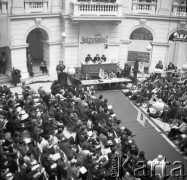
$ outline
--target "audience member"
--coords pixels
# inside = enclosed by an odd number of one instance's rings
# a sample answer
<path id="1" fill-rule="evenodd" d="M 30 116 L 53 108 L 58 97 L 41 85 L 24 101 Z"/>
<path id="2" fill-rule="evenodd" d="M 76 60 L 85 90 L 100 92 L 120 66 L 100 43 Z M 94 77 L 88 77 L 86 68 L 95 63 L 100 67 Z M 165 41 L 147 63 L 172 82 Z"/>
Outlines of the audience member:
<path id="1" fill-rule="evenodd" d="M 105 55 L 102 55 L 101 58 L 101 62 L 106 62 L 106 58 Z"/>
<path id="2" fill-rule="evenodd" d="M 93 60 L 94 63 L 96 63 L 100 62 L 100 59 L 99 54 L 96 54 L 96 55 Z"/>
<path id="3" fill-rule="evenodd" d="M 85 62 L 88 63 L 92 62 L 92 58 L 91 57 L 89 53 L 85 59 Z"/>
<path id="4" fill-rule="evenodd" d="M 7 57 L 5 53 L 3 52 L 2 51 L 0 58 L 0 74 L 5 74 L 6 70 Z"/>

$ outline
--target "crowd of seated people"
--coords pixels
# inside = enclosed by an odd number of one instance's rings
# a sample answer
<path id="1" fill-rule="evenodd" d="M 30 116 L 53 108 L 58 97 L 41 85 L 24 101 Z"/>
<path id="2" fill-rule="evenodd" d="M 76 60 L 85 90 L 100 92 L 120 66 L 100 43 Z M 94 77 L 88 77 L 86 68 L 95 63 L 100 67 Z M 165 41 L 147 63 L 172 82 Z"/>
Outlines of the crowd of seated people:
<path id="1" fill-rule="evenodd" d="M 187 147 L 187 113 L 187 75 L 181 78 L 181 74 L 176 72 L 175 66 L 171 63 L 170 63 L 167 70 L 175 70 L 172 72 L 168 72 L 166 77 L 156 76 L 152 73 L 147 79 L 143 81 L 138 83 L 137 87 L 125 93 L 135 104 L 139 106 L 146 107 L 148 115 L 153 118 L 158 118 L 162 121 L 170 124 L 171 129 L 167 136 L 172 140 L 179 137 L 178 135 L 183 134 L 180 145 L 183 150 Z M 163 110 L 156 110 L 153 104 L 158 101 L 164 104 Z M 187 155 L 187 150 L 184 154 Z"/>
<path id="2" fill-rule="evenodd" d="M 96 54 L 96 55 L 93 59 L 89 53 L 85 59 L 85 61 L 87 64 L 94 63 L 102 63 L 107 61 L 107 59 L 105 55 L 102 55 L 100 58 L 99 54 Z"/>
<path id="3" fill-rule="evenodd" d="M 93 91 L 80 85 L 68 87 L 61 89 L 57 81 L 54 81 L 51 87 L 51 93 L 46 92 L 41 86 L 36 93 L 30 86 L 22 82 L 22 94 L 18 95 L 17 93 L 13 94 L 10 89 L 5 86 L 0 86 L 0 144 L 1 152 L 0 156 L 1 162 L 1 179 L 6 180 L 10 179 L 19 180 L 49 179 L 50 180 L 57 179 L 72 180 L 82 179 L 105 180 L 113 179 L 110 172 L 111 168 L 112 158 L 120 154 L 124 154 L 123 159 L 126 160 L 124 157 L 133 156 L 128 166 L 124 166 L 121 175 L 132 180 L 134 176 L 128 177 L 127 175 L 131 173 L 135 167 L 136 160 L 140 159 L 146 162 L 144 152 L 140 151 L 134 142 L 132 133 L 127 127 L 120 127 L 120 121 L 114 113 L 112 108 L 108 106 L 108 100 L 101 95 L 97 98 Z"/>

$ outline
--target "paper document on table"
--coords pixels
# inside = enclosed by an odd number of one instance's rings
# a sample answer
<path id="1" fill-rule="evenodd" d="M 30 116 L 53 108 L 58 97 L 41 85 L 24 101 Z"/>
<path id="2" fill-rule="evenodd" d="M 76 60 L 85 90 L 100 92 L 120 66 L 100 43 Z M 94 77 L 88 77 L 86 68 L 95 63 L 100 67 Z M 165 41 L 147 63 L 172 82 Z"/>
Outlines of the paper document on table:
<path id="1" fill-rule="evenodd" d="M 101 79 L 104 79 L 104 73 L 105 73 L 103 69 L 101 68 L 100 67 L 99 76 Z"/>

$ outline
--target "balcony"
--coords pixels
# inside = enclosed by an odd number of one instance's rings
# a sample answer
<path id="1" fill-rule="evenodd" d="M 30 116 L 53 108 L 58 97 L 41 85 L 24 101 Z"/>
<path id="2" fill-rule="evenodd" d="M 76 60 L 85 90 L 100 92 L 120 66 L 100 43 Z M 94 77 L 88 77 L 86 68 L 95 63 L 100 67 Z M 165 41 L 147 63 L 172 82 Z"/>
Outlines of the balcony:
<path id="1" fill-rule="evenodd" d="M 113 20 L 117 19 L 122 18 L 122 5 L 118 3 L 113 3 L 95 2 L 72 2 L 73 15 L 72 18 L 81 20 L 80 19 L 84 20 L 88 19 L 99 20 L 105 19 L 106 20 Z"/>
<path id="2" fill-rule="evenodd" d="M 132 4 L 132 13 L 135 14 L 143 14 L 156 15 L 157 7 L 157 3 L 153 2 L 141 2 L 133 1 Z"/>
<path id="3" fill-rule="evenodd" d="M 39 0 L 26 0 L 24 4 L 25 12 L 26 13 L 47 13 L 48 11 L 48 1 L 44 0 L 43 1 Z"/>
<path id="4" fill-rule="evenodd" d="M 8 1 L 7 0 L 4 0 L 0 1 L 0 11 L 1 15 L 3 13 L 8 13 Z"/>
<path id="5" fill-rule="evenodd" d="M 172 4 L 172 8 L 173 16 L 175 16 L 186 17 L 187 15 L 187 5 L 185 4 L 174 3 Z"/>

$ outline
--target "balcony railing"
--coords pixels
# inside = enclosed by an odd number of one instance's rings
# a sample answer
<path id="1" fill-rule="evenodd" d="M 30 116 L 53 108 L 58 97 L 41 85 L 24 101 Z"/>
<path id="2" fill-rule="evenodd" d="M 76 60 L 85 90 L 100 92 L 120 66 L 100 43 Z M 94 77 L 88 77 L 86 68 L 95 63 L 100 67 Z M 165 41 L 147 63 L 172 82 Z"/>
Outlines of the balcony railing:
<path id="1" fill-rule="evenodd" d="M 8 2 L 5 0 L 4 1 L 0 1 L 0 13 L 7 13 L 8 11 Z"/>
<path id="2" fill-rule="evenodd" d="M 172 5 L 173 15 L 173 16 L 177 16 L 186 17 L 187 15 L 187 5 L 185 4 L 181 4 L 175 3 Z"/>
<path id="3" fill-rule="evenodd" d="M 132 13 L 137 14 L 145 14 L 156 15 L 157 7 L 157 3 L 153 2 L 152 3 L 146 2 L 134 2 L 136 1 L 132 2 Z"/>
<path id="4" fill-rule="evenodd" d="M 43 2 L 39 1 L 40 2 L 33 1 L 35 2 L 25 2 L 25 13 L 44 13 L 48 12 L 48 3 L 47 1 Z"/>
<path id="5" fill-rule="evenodd" d="M 73 4 L 73 15 L 76 16 L 114 16 L 121 17 L 122 15 L 122 5 L 117 3 L 106 3 L 88 2 L 76 2 L 74 3 Z"/>

